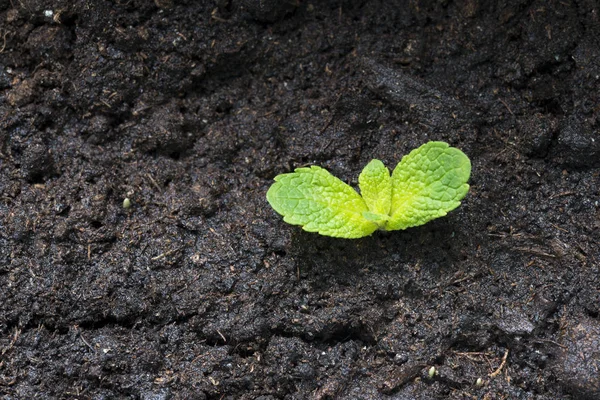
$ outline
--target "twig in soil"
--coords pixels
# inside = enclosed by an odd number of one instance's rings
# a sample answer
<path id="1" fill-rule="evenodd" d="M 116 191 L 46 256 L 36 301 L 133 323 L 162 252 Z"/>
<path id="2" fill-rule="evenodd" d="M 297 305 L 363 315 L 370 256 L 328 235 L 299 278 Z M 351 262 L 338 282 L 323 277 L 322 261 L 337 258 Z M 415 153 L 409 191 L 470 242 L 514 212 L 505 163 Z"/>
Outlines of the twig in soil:
<path id="1" fill-rule="evenodd" d="M 460 272 L 459 272 L 455 274 L 454 275 L 449 282 L 444 282 L 440 283 L 435 287 L 439 289 L 439 288 L 445 287 L 444 288 L 451 286 L 456 285 L 467 280 L 473 279 L 478 275 L 476 274 L 472 274 L 460 277 L 464 273 Z"/>
<path id="2" fill-rule="evenodd" d="M 564 192 L 558 193 L 550 196 L 549 199 L 554 199 L 560 197 L 568 196 L 573 195 L 576 193 L 572 191 L 566 191 Z"/>
<path id="3" fill-rule="evenodd" d="M 535 340 L 534 343 L 538 343 L 540 344 L 545 343 L 549 343 L 557 346 L 562 348 L 563 349 L 568 349 L 568 347 L 557 342 L 552 340 L 546 339 L 538 339 L 540 340 Z"/>
<path id="4" fill-rule="evenodd" d="M 227 342 L 227 341 L 224 335 L 217 329 L 216 332 L 217 330 L 217 332 L 221 337 L 226 344 Z"/>
<path id="5" fill-rule="evenodd" d="M 80 332 L 79 331 L 79 336 L 83 342 L 85 344 L 95 353 L 96 353 L 96 349 L 92 346 L 90 344 L 84 337 L 82 333 Z"/>
<path id="6" fill-rule="evenodd" d="M 150 181 L 159 192 L 163 192 L 162 191 L 160 187 L 157 183 L 149 173 L 146 174 Z"/>
<path id="7" fill-rule="evenodd" d="M 558 230 L 562 231 L 566 233 L 570 233 L 569 231 L 554 224 L 551 224 L 552 226 Z"/>
<path id="8" fill-rule="evenodd" d="M 3 44 L 1 48 L 0 49 L 0 53 L 3 53 L 6 47 L 7 40 L 6 39 L 6 38 L 9 33 L 9 31 L 6 31 L 3 36 Z"/>
<path id="9" fill-rule="evenodd" d="M 180 247 L 170 250 L 159 255 L 151 258 L 152 261 L 155 261 L 168 256 L 174 253 L 179 251 L 184 248 L 184 246 L 180 246 Z"/>
<path id="10" fill-rule="evenodd" d="M 497 99 L 506 107 L 510 114 L 514 115 L 513 111 L 511 109 L 505 101 L 499 98 Z"/>
<path id="11" fill-rule="evenodd" d="M 465 398 L 476 399 L 478 399 L 478 397 L 474 395 L 468 393 L 464 391 L 456 389 L 452 389 L 452 393 L 455 394 L 459 394 Z M 487 398 L 486 396 L 485 398 Z"/>
<path id="12" fill-rule="evenodd" d="M 200 276 L 201 275 L 198 275 L 188 283 L 186 283 L 186 285 L 178 291 L 176 293 L 178 294 L 188 289 L 189 285 L 190 284 L 195 282 L 199 280 Z"/>
<path id="13" fill-rule="evenodd" d="M 501 371 L 504 366 L 505 366 L 509 352 L 509 351 L 507 348 L 502 359 L 502 361 L 499 367 L 493 372 L 489 374 L 489 377 L 492 378 L 496 377 Z"/>
<path id="14" fill-rule="evenodd" d="M 211 18 L 219 22 L 230 22 L 226 19 L 222 18 L 218 16 L 217 17 L 218 9 L 219 8 L 215 8 L 211 13 Z"/>
<path id="15" fill-rule="evenodd" d="M 1 355 L 3 355 L 14 346 L 14 345 L 18 339 L 21 332 L 21 329 L 15 329 L 15 331 L 12 339 L 10 343 L 7 347 L 3 348 L 1 352 Z"/>
<path id="16" fill-rule="evenodd" d="M 544 251 L 537 249 L 533 248 L 517 247 L 515 250 L 536 255 L 552 258 L 556 258 L 556 255 L 544 252 Z"/>
<path id="17" fill-rule="evenodd" d="M 332 116 L 325 125 L 320 131 L 320 134 L 324 133 L 326 129 L 328 129 L 331 125 L 334 119 L 334 117 Z M 329 145 L 329 144 L 325 147 L 327 148 Z"/>
<path id="18" fill-rule="evenodd" d="M 482 360 L 487 361 L 489 356 L 490 356 L 494 353 L 488 352 L 454 352 L 454 354 L 460 357 L 464 357 L 472 361 L 482 361 L 481 358 Z"/>

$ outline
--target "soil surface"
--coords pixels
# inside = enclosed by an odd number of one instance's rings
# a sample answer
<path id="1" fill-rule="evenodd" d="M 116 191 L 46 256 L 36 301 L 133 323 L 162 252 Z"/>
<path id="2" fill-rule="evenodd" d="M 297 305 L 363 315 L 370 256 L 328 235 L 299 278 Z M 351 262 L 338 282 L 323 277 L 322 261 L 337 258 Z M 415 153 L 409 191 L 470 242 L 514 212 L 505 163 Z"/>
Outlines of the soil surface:
<path id="1" fill-rule="evenodd" d="M 102 1 L 0 0 L 0 394 L 5 399 L 600 399 L 600 7 L 595 0 L 549 1 L 543 0 L 279 1 L 275 0 L 155 1 L 128 0 Z M 463 150 L 472 160 L 471 190 L 457 211 L 421 227 L 354 240 L 325 238 L 285 223 L 267 204 L 265 194 L 274 176 L 304 165 L 320 165 L 354 186 L 364 165 L 375 157 L 394 167 L 404 154 L 430 140 L 443 140 Z"/>

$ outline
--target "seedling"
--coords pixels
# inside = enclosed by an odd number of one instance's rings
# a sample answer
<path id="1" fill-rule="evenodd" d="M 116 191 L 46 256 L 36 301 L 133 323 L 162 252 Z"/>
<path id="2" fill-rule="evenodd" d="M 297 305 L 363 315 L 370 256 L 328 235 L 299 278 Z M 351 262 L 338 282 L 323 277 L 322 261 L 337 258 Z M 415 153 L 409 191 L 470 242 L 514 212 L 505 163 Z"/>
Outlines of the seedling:
<path id="1" fill-rule="evenodd" d="M 353 188 L 320 167 L 298 168 L 294 172 L 278 175 L 267 193 L 267 199 L 274 210 L 283 216 L 285 222 L 300 226 L 307 231 L 340 238 L 358 238 L 370 235 L 377 230 L 393 231 L 421 225 L 429 221 L 443 216 L 459 206 L 469 189 L 467 182 L 470 176 L 471 166 L 469 158 L 459 149 L 451 147 L 446 143 L 433 141 L 423 145 L 404 156 L 391 174 L 381 161 L 375 159 L 368 163 L 359 176 L 360 196 Z"/>
<path id="2" fill-rule="evenodd" d="M 436 366 L 431 366 L 428 371 L 428 375 L 430 379 L 433 379 L 438 373 L 435 367 Z"/>

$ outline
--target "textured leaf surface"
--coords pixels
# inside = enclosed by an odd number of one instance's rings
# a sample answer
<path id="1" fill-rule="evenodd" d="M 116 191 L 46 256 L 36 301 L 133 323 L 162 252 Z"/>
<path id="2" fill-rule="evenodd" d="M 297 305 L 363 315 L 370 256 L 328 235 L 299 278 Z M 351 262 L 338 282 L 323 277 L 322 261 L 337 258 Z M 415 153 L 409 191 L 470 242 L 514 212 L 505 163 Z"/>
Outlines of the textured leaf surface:
<path id="1" fill-rule="evenodd" d="M 364 217 L 363 213 L 369 212 L 367 205 L 361 196 L 351 187 L 322 168 L 315 166 L 308 168 L 298 168 L 292 173 L 278 175 L 267 193 L 267 200 L 275 210 L 284 217 L 284 221 L 296 225 L 301 225 L 305 231 L 317 232 L 323 235 L 344 238 L 357 238 L 370 235 L 378 228 L 378 224 Z"/>
<path id="2" fill-rule="evenodd" d="M 467 156 L 461 151 L 443 142 L 429 142 L 414 150 L 404 157 L 394 170 L 392 174 L 392 199 L 391 216 L 385 228 L 387 230 L 396 230 L 421 225 L 433 219 L 444 216 L 450 211 L 459 206 L 469 189 L 468 181 L 471 170 L 471 163 Z"/>
<path id="3" fill-rule="evenodd" d="M 391 179 L 389 171 L 381 161 L 374 159 L 364 168 L 359 177 L 359 186 L 361 194 L 370 212 L 363 214 L 367 218 L 382 225 L 388 220 L 391 208 L 392 194 L 392 188 Z"/>

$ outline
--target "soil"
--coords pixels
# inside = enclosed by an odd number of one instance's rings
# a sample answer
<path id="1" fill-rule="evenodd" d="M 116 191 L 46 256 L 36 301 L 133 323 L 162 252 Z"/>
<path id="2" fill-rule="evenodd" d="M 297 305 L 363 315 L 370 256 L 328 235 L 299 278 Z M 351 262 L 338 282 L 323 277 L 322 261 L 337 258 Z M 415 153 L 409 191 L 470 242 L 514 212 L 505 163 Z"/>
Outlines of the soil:
<path id="1" fill-rule="evenodd" d="M 554 1 L 536 0 L 295 1 L 257 0 L 173 1 L 86 1 L 0 0 L 0 395 L 9 399 L 600 399 L 600 7 L 595 0 Z M 274 176 L 304 165 L 320 165 L 355 187 L 360 170 L 374 157 L 392 167 L 410 150 L 430 140 L 443 140 L 463 150 L 472 160 L 471 190 L 457 211 L 421 227 L 354 240 L 325 238 L 285 223 L 267 204 L 265 194 Z"/>

